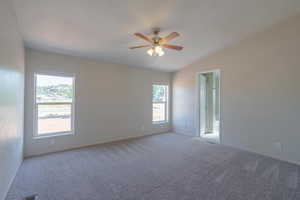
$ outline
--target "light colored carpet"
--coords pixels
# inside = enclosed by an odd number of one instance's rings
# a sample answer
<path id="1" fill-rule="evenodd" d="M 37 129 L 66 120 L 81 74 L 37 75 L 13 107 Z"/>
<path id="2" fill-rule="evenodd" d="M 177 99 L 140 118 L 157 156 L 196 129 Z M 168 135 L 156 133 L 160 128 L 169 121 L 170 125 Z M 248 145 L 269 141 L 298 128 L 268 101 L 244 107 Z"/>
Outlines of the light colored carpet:
<path id="1" fill-rule="evenodd" d="M 288 200 L 300 199 L 300 175 L 299 166 L 275 160 L 270 158 L 220 145 L 206 143 L 194 138 L 173 134 L 161 134 L 163 135 L 152 136 L 104 145 L 100 145 L 76 150 L 46 155 L 25 160 L 16 177 L 6 199 L 11 200 L 19 200 L 28 195 L 38 194 L 41 200 L 154 200 Z"/>

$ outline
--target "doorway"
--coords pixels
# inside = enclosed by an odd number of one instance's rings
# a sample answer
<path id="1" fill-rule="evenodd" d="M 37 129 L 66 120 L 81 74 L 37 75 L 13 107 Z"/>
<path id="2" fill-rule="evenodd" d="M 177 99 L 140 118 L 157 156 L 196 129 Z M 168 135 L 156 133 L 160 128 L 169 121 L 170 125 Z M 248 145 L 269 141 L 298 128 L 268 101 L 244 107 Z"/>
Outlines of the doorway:
<path id="1" fill-rule="evenodd" d="M 207 72 L 202 72 L 198 73 L 197 77 L 198 103 L 199 104 L 198 109 L 199 120 L 198 120 L 198 132 L 200 137 L 208 141 L 216 143 L 220 143 L 220 70 L 214 70 Z"/>

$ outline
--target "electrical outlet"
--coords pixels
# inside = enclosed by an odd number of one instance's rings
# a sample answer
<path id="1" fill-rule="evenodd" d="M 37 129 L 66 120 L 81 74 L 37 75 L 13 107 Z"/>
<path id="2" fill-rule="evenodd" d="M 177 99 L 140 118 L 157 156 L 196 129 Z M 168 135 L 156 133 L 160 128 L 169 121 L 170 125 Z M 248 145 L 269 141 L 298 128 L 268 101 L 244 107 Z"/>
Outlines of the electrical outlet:
<path id="1" fill-rule="evenodd" d="M 141 131 L 143 131 L 143 133 L 145 129 L 144 125 L 142 126 L 141 127 Z"/>

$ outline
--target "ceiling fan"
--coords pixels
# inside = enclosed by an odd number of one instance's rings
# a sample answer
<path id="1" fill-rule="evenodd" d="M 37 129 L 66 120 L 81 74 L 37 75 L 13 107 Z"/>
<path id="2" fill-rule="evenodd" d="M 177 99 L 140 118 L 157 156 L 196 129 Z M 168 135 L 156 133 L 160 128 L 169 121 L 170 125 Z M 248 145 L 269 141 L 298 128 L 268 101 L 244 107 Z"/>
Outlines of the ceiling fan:
<path id="1" fill-rule="evenodd" d="M 153 31 L 154 37 L 151 39 L 144 35 L 140 33 L 135 33 L 134 35 L 150 43 L 151 44 L 137 46 L 129 47 L 130 49 L 134 49 L 146 47 L 150 47 L 147 52 L 150 56 L 163 56 L 164 54 L 163 48 L 171 49 L 179 51 L 183 49 L 183 47 L 175 45 L 165 44 L 169 41 L 181 35 L 178 34 L 180 33 L 174 32 L 170 33 L 168 36 L 164 37 L 163 38 L 159 36 L 160 29 L 158 28 L 154 28 Z"/>

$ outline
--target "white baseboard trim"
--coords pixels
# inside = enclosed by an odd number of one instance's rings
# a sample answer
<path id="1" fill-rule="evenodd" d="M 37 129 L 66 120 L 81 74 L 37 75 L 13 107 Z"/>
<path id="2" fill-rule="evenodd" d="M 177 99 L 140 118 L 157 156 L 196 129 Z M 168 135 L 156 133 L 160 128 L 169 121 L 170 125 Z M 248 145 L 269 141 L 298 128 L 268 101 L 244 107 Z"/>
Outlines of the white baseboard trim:
<path id="1" fill-rule="evenodd" d="M 151 136 L 163 134 L 170 133 L 172 132 L 168 131 L 166 132 L 153 133 L 145 135 L 131 136 L 119 138 L 114 139 L 101 142 L 93 143 L 95 144 L 82 145 L 75 147 L 73 147 L 61 150 L 50 152 L 38 154 L 30 155 L 31 156 L 26 156 L 25 159 L 46 155 L 54 153 L 64 152 L 66 151 L 70 151 L 83 148 L 99 145 L 104 144 L 116 143 L 119 142 L 124 141 L 141 138 Z"/>

